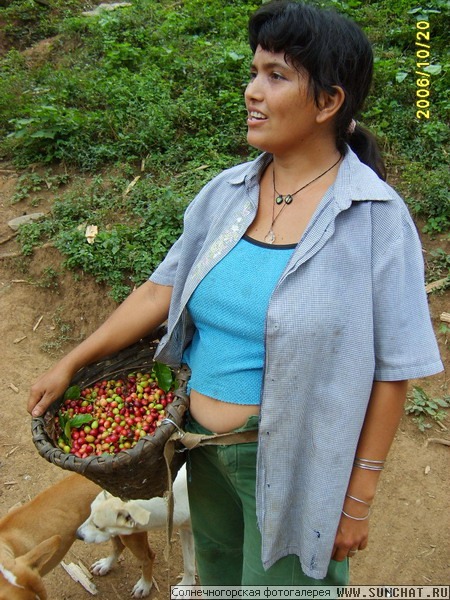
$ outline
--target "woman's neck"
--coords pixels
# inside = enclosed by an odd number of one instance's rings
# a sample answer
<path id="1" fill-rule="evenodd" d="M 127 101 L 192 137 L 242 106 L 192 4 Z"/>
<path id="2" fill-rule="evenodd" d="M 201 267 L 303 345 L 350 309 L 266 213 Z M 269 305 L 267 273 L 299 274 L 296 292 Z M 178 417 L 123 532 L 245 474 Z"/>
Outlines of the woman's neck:
<path id="1" fill-rule="evenodd" d="M 273 156 L 273 167 L 277 189 L 279 192 L 284 194 L 289 193 L 307 183 L 334 165 L 337 170 L 338 164 L 335 165 L 341 156 L 339 152 L 335 147 L 327 150 L 324 149 L 318 152 L 309 154 L 299 154 L 288 156 Z M 334 167 L 330 172 L 334 172 Z"/>

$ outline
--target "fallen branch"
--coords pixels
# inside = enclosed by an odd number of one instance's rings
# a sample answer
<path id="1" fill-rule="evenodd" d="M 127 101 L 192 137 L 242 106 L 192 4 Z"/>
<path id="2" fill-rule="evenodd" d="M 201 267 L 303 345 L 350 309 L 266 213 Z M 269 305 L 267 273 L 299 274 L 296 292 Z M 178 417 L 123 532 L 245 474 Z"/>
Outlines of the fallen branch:
<path id="1" fill-rule="evenodd" d="M 88 579 L 90 580 L 92 579 L 92 575 L 87 568 L 80 559 L 79 561 L 78 559 L 78 565 Z"/>
<path id="2" fill-rule="evenodd" d="M 74 581 L 81 584 L 83 588 L 87 591 L 92 595 L 97 595 L 98 591 L 95 585 L 86 575 L 83 570 L 77 565 L 73 563 L 66 564 L 62 560 L 61 565 L 64 569 Z"/>
<path id="3" fill-rule="evenodd" d="M 425 290 L 426 288 L 426 293 L 429 293 L 444 286 L 448 281 L 448 277 L 441 279 L 434 282 L 432 282 L 426 285 Z"/>
<path id="4" fill-rule="evenodd" d="M 43 315 L 41 316 L 40 317 L 36 323 L 33 328 L 33 332 L 35 332 L 39 326 L 41 322 L 43 319 Z"/>
<path id="5" fill-rule="evenodd" d="M 140 179 L 141 177 L 142 176 L 138 175 L 129 183 L 127 187 L 123 193 L 122 197 L 125 198 L 136 184 Z"/>
<path id="6" fill-rule="evenodd" d="M 436 443 L 448 446 L 450 446 L 450 440 L 439 438 L 429 438 L 428 437 L 426 446 L 431 443 Z"/>
<path id="7" fill-rule="evenodd" d="M 202 165 L 198 167 L 191 170 L 184 171 L 177 174 L 173 177 L 178 178 L 184 176 L 184 175 L 200 171 L 209 168 L 209 165 Z"/>

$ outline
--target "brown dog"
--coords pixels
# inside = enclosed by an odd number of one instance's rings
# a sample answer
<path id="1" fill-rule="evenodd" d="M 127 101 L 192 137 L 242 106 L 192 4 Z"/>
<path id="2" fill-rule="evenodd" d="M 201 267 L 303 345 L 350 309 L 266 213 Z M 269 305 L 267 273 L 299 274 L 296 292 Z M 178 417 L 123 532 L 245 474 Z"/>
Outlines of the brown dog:
<path id="1" fill-rule="evenodd" d="M 91 503 L 101 490 L 99 486 L 79 474 L 72 474 L 40 493 L 30 501 L 6 514 L 0 521 L 0 600 L 47 600 L 47 594 L 41 578 L 59 564 L 75 540 L 77 529 L 89 516 Z"/>

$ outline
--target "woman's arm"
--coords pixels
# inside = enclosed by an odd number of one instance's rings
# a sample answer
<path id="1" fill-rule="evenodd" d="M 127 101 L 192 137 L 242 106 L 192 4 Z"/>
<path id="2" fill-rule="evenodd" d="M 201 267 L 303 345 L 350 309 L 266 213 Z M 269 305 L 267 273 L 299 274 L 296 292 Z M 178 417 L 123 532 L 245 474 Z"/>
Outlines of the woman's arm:
<path id="1" fill-rule="evenodd" d="M 355 458 L 373 461 L 385 461 L 404 411 L 408 381 L 385 382 L 375 381 L 373 385 L 368 408 L 361 433 Z M 336 535 L 332 558 L 338 561 L 344 560 L 349 554 L 350 550 L 363 550 L 367 545 L 368 541 L 369 519 L 364 519 L 369 511 L 369 506 L 373 500 L 381 470 L 371 470 L 354 466 L 351 475 L 344 504 L 343 510 L 349 517 L 342 514 Z M 360 502 L 348 497 L 357 498 Z M 376 466 L 382 463 L 372 463 Z"/>
<path id="2" fill-rule="evenodd" d="M 81 368 L 134 343 L 155 329 L 167 319 L 172 292 L 172 287 L 159 285 L 148 281 L 132 292 L 129 296 L 96 331 L 59 361 L 55 366 L 45 373 L 32 385 L 28 402 L 28 411 L 34 416 L 39 416 L 43 414 L 51 403 L 61 396 L 77 371 Z"/>

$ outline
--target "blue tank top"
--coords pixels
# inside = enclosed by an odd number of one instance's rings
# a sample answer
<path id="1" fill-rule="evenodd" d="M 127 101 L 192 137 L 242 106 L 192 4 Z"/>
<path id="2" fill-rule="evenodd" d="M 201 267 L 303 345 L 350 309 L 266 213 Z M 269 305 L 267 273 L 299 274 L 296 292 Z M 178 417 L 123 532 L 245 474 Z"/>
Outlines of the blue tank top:
<path id="1" fill-rule="evenodd" d="M 221 401 L 240 404 L 260 404 L 265 353 L 264 346 L 266 316 L 271 295 L 294 250 L 295 245 L 269 245 L 244 236 L 230 252 L 211 269 L 194 291 L 187 306 L 196 328 L 191 344 L 186 348 L 183 359 L 192 371 L 189 388 Z"/>

